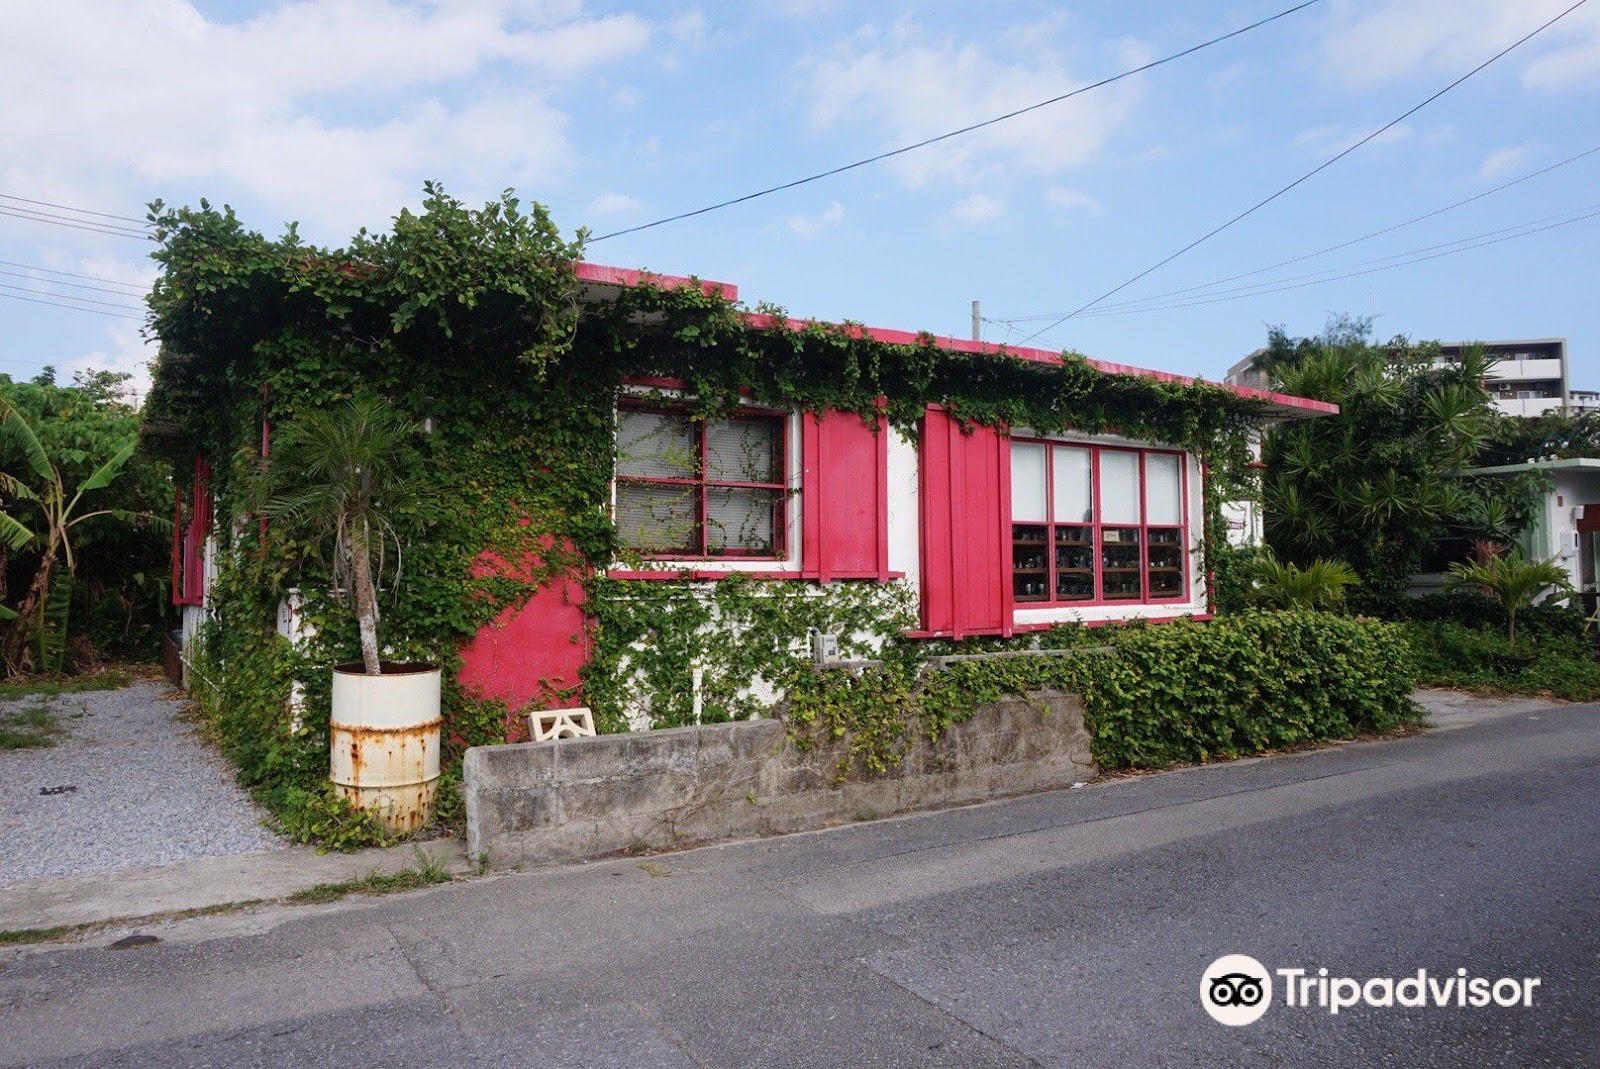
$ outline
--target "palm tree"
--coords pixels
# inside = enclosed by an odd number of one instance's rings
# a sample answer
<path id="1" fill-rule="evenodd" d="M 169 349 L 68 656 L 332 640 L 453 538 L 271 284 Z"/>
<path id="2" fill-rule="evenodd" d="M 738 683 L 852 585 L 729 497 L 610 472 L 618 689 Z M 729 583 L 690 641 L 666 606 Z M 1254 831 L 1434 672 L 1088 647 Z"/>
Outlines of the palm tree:
<path id="1" fill-rule="evenodd" d="M 1361 583 L 1358 574 L 1344 561 L 1317 559 L 1303 569 L 1292 563 L 1282 564 L 1269 548 L 1251 565 L 1248 572 L 1253 584 L 1247 596 L 1254 607 L 1273 609 L 1292 609 L 1335 610 L 1343 608 L 1346 588 Z"/>
<path id="2" fill-rule="evenodd" d="M 1450 577 L 1446 590 L 1476 587 L 1498 600 L 1506 609 L 1508 622 L 1508 643 L 1514 645 L 1516 640 L 1516 617 L 1519 609 L 1532 603 L 1534 597 L 1542 591 L 1552 588 L 1559 596 L 1556 600 L 1562 600 L 1574 593 L 1567 572 L 1551 559 L 1527 561 L 1517 553 L 1493 556 L 1482 562 L 1456 562 L 1449 565 Z"/>
<path id="3" fill-rule="evenodd" d="M 398 582 L 401 559 L 400 541 L 390 517 L 417 504 L 423 496 L 419 457 L 412 443 L 420 427 L 383 400 L 371 396 L 354 398 L 335 410 L 308 413 L 287 426 L 264 473 L 266 503 L 262 511 L 268 518 L 286 522 L 324 548 L 331 542 L 334 585 L 353 592 L 364 668 L 368 675 L 382 674 L 377 637 L 378 612 L 377 589 L 386 566 L 389 547 L 393 545 L 395 578 Z"/>
<path id="4" fill-rule="evenodd" d="M 27 589 L 16 608 L 0 614 L 13 623 L 0 646 L 0 654 L 9 673 L 21 670 L 25 662 L 25 649 L 31 633 L 46 636 L 44 611 L 51 603 L 51 582 L 58 561 L 64 558 L 70 576 L 76 569 L 72 538 L 75 527 L 88 520 L 107 515 L 133 523 L 159 523 L 164 522 L 147 514 L 111 508 L 79 513 L 84 496 L 110 486 L 134 454 L 138 439 L 131 437 L 122 443 L 86 478 L 69 492 L 58 467 L 50 458 L 28 420 L 5 398 L 0 396 L 0 432 L 18 448 L 32 477 L 30 481 L 0 472 L 0 491 L 8 500 L 29 502 L 32 526 L 6 512 L 0 512 L 0 541 L 13 552 L 38 547 L 41 555 Z"/>

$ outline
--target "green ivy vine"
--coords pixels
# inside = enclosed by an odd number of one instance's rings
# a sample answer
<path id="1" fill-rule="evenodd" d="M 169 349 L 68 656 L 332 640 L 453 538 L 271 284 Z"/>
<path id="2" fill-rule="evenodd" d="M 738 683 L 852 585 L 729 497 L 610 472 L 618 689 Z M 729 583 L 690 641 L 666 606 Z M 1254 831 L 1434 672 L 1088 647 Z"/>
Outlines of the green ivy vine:
<path id="1" fill-rule="evenodd" d="M 381 594 L 382 639 L 397 658 L 433 660 L 445 668 L 447 759 L 471 744 L 515 737 L 514 712 L 466 693 L 458 682 L 461 643 L 556 578 L 583 581 L 592 618 L 583 691 L 605 731 L 691 721 L 716 720 L 763 714 L 782 702 L 793 724 L 859 734 L 863 768 L 880 768 L 902 736 L 889 722 L 920 716 L 932 731 L 953 713 L 915 668 L 929 647 L 900 639 L 915 608 L 903 583 L 772 584 L 732 579 L 712 586 L 604 578 L 607 564 L 623 558 L 608 512 L 614 448 L 614 407 L 625 380 L 656 376 L 682 381 L 696 418 L 724 415 L 744 398 L 783 410 L 885 412 L 896 431 L 912 435 L 930 403 L 971 424 L 1122 435 L 1186 448 L 1208 464 L 1207 515 L 1248 479 L 1246 437 L 1263 406 L 1217 387 L 1105 374 L 1072 352 L 1050 367 L 1003 353 L 976 355 L 942 350 L 928 334 L 907 345 L 875 340 L 856 324 L 791 323 L 777 307 L 732 304 L 712 287 L 650 285 L 586 292 L 573 271 L 583 243 L 565 241 L 543 207 L 506 195 L 473 209 L 429 183 L 420 213 L 401 211 L 388 234 L 359 233 L 342 249 L 307 246 L 292 226 L 276 240 L 248 228 L 228 209 L 151 207 L 161 274 L 150 295 L 151 325 L 162 346 L 146 411 L 144 447 L 187 473 L 197 451 L 212 459 L 222 566 L 216 601 L 223 607 L 205 642 L 232 713 L 220 714 L 249 781 L 313 791 L 324 770 L 327 666 L 354 656 L 354 616 L 326 594 L 328 569 L 313 550 L 255 522 L 244 488 L 262 461 L 263 424 L 271 427 L 365 391 L 381 394 L 432 430 L 420 444 L 441 493 L 396 522 L 407 547 L 402 581 Z M 848 655 L 884 662 L 869 672 L 820 683 L 803 642 L 814 629 L 839 634 Z M 290 586 L 306 591 L 305 615 L 316 637 L 291 648 L 274 634 L 276 602 Z M 305 690 L 307 711 L 297 722 L 286 710 L 295 683 Z M 1211 523 L 1205 553 L 1212 559 L 1222 526 Z"/>

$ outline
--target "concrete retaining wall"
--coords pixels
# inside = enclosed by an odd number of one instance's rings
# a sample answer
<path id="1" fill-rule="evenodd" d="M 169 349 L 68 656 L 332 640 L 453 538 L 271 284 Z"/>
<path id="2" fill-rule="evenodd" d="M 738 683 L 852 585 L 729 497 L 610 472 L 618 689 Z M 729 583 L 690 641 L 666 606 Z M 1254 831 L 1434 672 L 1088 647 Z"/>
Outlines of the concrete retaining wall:
<path id="1" fill-rule="evenodd" d="M 833 783 L 846 744 L 832 739 L 803 751 L 790 742 L 782 720 L 761 720 L 547 742 L 472 748 L 465 757 L 464 775 L 469 854 L 495 866 L 596 857 L 628 849 L 657 849 L 811 829 L 849 820 L 967 803 L 1069 785 L 1095 775 L 1079 697 L 1042 691 L 1026 700 L 1008 700 L 984 706 L 932 745 L 919 738 L 896 767 L 879 776 Z"/>

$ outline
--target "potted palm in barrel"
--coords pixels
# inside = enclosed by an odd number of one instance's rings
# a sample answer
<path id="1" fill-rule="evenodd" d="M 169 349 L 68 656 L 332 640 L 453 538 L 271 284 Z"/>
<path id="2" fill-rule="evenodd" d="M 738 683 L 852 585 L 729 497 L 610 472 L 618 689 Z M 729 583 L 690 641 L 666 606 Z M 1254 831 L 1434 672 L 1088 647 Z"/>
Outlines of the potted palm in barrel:
<path id="1" fill-rule="evenodd" d="M 332 684 L 330 776 L 336 791 L 398 835 L 418 829 L 430 818 L 439 772 L 441 670 L 434 664 L 383 661 L 377 634 L 379 621 L 378 592 L 386 570 L 399 580 L 403 549 L 392 518 L 421 501 L 424 495 L 420 458 L 413 443 L 421 428 L 378 397 L 356 397 L 336 409 L 306 413 L 284 427 L 265 470 L 265 516 L 319 546 L 338 596 L 353 607 L 358 622 L 361 662 L 334 666 Z"/>

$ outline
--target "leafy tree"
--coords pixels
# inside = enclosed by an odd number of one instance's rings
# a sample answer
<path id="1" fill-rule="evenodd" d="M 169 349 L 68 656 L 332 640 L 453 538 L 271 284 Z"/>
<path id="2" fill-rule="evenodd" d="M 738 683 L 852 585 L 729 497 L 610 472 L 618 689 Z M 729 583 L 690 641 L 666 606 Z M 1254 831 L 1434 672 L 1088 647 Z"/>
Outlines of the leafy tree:
<path id="1" fill-rule="evenodd" d="M 1581 458 L 1600 458 L 1600 412 L 1585 411 L 1573 414 L 1553 412 L 1531 417 L 1503 417 L 1496 427 L 1492 438 L 1480 460 L 1485 465 L 1523 464 L 1530 459 L 1545 457 L 1558 459 Z"/>
<path id="2" fill-rule="evenodd" d="M 88 520 L 74 529 L 72 543 L 76 572 L 71 588 L 71 615 L 80 653 L 144 659 L 155 654 L 170 611 L 168 525 L 143 521 L 134 527 L 108 513 Z M 29 381 L 18 382 L 0 374 L 0 394 L 24 417 L 67 486 L 76 486 L 91 476 L 100 462 L 141 429 L 141 413 L 124 401 L 128 374 L 105 371 L 77 372 L 71 385 L 58 385 L 52 368 Z M 111 485 L 95 493 L 96 507 L 149 517 L 167 517 L 172 510 L 173 487 L 166 464 L 143 451 L 136 453 Z M 10 603 L 10 591 L 22 591 L 31 580 L 37 560 L 37 547 L 15 552 L 0 546 L 0 603 Z M 0 472 L 32 485 L 35 476 L 27 456 L 15 441 L 0 434 Z M 8 499 L 5 511 L 36 529 L 40 521 L 34 502 Z"/>
<path id="3" fill-rule="evenodd" d="M 1344 561 L 1317 559 L 1303 569 L 1294 564 L 1282 562 L 1268 549 L 1248 569 L 1252 584 L 1247 596 L 1252 607 L 1274 609 L 1340 610 L 1344 607 L 1347 588 L 1359 585 L 1361 577 Z"/>
<path id="4" fill-rule="evenodd" d="M 0 486 L 8 511 L 0 514 L 0 540 L 13 552 L 37 550 L 30 577 L 0 648 L 8 672 L 20 671 L 27 662 L 26 647 L 30 634 L 40 637 L 40 654 L 36 667 L 58 669 L 65 642 L 66 599 L 52 596 L 51 584 L 57 565 L 64 561 L 70 575 L 78 571 L 73 539 L 77 526 L 100 517 L 110 517 L 131 524 L 154 519 L 111 506 L 87 511 L 83 499 L 110 486 L 134 455 L 137 439 L 131 435 L 97 453 L 67 451 L 62 461 L 95 464 L 90 474 L 75 483 L 63 476 L 62 462 L 51 457 L 30 422 L 5 395 L 0 395 L 0 435 L 26 459 L 27 475 L 0 474 Z M 47 626 L 46 608 L 55 627 Z"/>
<path id="5" fill-rule="evenodd" d="M 1507 642 L 1515 645 L 1518 610 L 1531 604 L 1537 595 L 1547 590 L 1554 591 L 1557 602 L 1574 593 L 1567 572 L 1552 559 L 1529 561 L 1514 553 L 1491 556 L 1483 562 L 1456 562 L 1449 566 L 1451 577 L 1446 589 L 1452 591 L 1464 588 L 1477 588 L 1499 601 L 1507 613 Z"/>
<path id="6" fill-rule="evenodd" d="M 1386 613 L 1398 611 L 1423 549 L 1448 532 L 1497 541 L 1522 528 L 1533 508 L 1533 487 L 1525 481 L 1463 478 L 1463 473 L 1476 466 L 1500 419 L 1482 382 L 1490 363 L 1480 348 L 1468 350 L 1457 363 L 1436 363 L 1437 345 L 1413 345 L 1403 337 L 1375 346 L 1366 337 L 1369 321 L 1336 319 L 1322 337 L 1290 342 L 1275 330 L 1274 345 L 1281 350 L 1273 365 L 1275 384 L 1284 391 L 1340 404 L 1339 416 L 1282 423 L 1264 438 L 1267 540 L 1282 559 L 1304 565 L 1320 557 L 1346 560 L 1360 576 L 1362 607 Z"/>
<path id="7" fill-rule="evenodd" d="M 353 592 L 364 668 L 369 675 L 382 674 L 376 630 L 379 616 L 377 589 L 387 562 L 388 547 L 394 546 L 396 580 L 400 572 L 401 548 L 391 516 L 415 506 L 425 497 L 418 454 L 411 443 L 420 428 L 382 399 L 362 395 L 333 410 L 307 413 L 286 427 L 264 473 L 265 515 L 303 533 L 323 548 L 332 547 L 331 569 L 336 587 Z"/>

